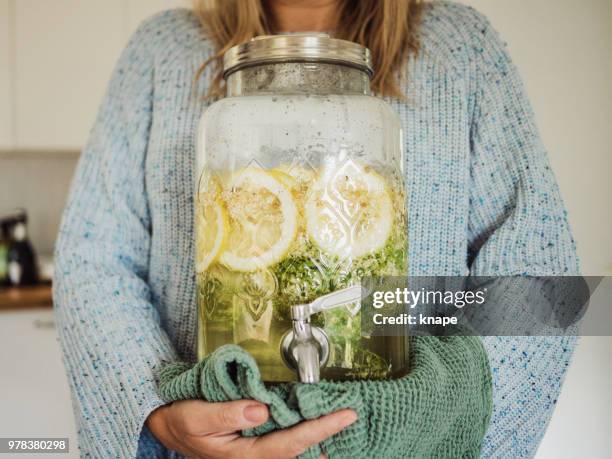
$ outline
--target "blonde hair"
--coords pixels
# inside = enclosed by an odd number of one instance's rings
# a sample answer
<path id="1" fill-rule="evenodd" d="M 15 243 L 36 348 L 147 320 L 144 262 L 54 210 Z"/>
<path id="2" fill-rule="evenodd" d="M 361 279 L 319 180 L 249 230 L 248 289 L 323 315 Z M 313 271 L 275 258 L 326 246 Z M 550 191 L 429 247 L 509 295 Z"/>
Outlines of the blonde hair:
<path id="1" fill-rule="evenodd" d="M 337 25 L 333 33 L 334 37 L 356 42 L 369 48 L 372 53 L 374 72 L 370 87 L 374 93 L 379 95 L 403 98 L 398 81 L 406 76 L 403 70 L 409 56 L 418 54 L 419 45 L 416 31 L 420 17 L 421 5 L 420 0 L 338 0 Z M 265 0 L 196 0 L 196 11 L 201 22 L 206 29 L 216 48 L 215 54 L 205 62 L 198 73 L 198 78 L 207 66 L 214 64 L 215 72 L 209 91 L 209 96 L 222 96 L 225 91 L 222 73 L 222 58 L 224 53 L 233 46 L 243 43 L 256 36 L 275 33 L 272 17 Z"/>

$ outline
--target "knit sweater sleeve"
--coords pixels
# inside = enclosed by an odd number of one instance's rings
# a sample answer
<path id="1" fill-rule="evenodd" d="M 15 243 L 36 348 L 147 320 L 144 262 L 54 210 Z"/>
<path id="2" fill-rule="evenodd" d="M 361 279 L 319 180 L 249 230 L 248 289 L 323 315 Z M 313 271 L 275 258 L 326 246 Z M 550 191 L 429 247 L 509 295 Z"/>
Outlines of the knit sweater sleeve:
<path id="1" fill-rule="evenodd" d="M 466 23 L 474 38 L 471 45 L 469 65 L 471 92 L 471 184 L 468 229 L 470 274 L 475 275 L 573 275 L 579 272 L 575 247 L 562 199 L 535 123 L 535 118 L 520 77 L 509 56 L 506 46 L 485 18 L 471 10 L 464 10 L 472 19 Z M 571 337 L 485 337 L 484 341 L 492 368 L 494 408 L 489 430 L 485 438 L 482 451 L 483 457 L 533 457 L 551 417 L 576 339 Z"/>
<path id="2" fill-rule="evenodd" d="M 151 302 L 147 280 L 151 230 L 144 173 L 151 118 L 153 90 L 153 57 L 148 51 L 160 20 L 156 18 L 144 23 L 131 39 L 116 68 L 87 144 L 81 156 L 63 217 L 55 255 L 54 301 L 57 326 L 73 397 L 73 403 L 78 427 L 81 455 L 85 457 L 131 457 L 135 455 L 143 423 L 150 412 L 164 403 L 158 396 L 152 370 L 163 360 L 175 360 L 175 352 L 160 325 L 160 317 Z"/>
<path id="3" fill-rule="evenodd" d="M 482 43 L 476 44 L 473 80 L 474 85 L 471 136 L 472 147 L 469 234 L 472 274 L 489 274 L 570 275 L 579 272 L 575 248 L 561 196 L 535 123 L 535 118 L 520 77 L 499 35 L 485 22 L 481 27 Z"/>

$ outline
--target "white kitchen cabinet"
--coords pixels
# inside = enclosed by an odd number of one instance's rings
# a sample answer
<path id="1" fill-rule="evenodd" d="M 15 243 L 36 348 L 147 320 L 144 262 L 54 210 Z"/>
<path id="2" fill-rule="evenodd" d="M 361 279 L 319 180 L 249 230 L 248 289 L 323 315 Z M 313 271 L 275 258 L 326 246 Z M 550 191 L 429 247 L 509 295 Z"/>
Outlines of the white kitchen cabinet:
<path id="1" fill-rule="evenodd" d="M 4 100 L 4 93 L 14 91 L 14 109 L 8 104 L 2 104 L 0 116 L 0 148 L 11 146 L 21 150 L 80 150 L 84 145 L 116 62 L 129 37 L 142 20 L 161 10 L 181 6 L 191 6 L 191 0 L 0 0 L 1 21 L 11 26 L 0 23 L 0 95 Z M 11 56 L 12 51 L 15 57 L 14 70 L 3 62 Z M 10 82 L 15 87 L 8 90 Z"/>
<path id="2" fill-rule="evenodd" d="M 11 23 L 10 19 L 11 13 L 11 3 L 7 0 L 0 0 L 0 150 L 10 149 L 13 145 L 13 122 L 12 113 L 14 100 L 12 96 L 12 81 L 11 72 L 12 44 Z"/>
<path id="3" fill-rule="evenodd" d="M 23 437 L 69 438 L 70 453 L 66 455 L 20 455 L 24 457 L 51 457 L 78 458 L 76 429 L 71 404 L 70 393 L 55 329 L 53 323 L 52 311 L 48 309 L 31 310 L 0 313 L 0 366 L 2 373 L 0 380 L 0 434 L 4 437 Z"/>
<path id="4" fill-rule="evenodd" d="M 125 0 L 14 0 L 15 60 L 15 80 L 16 102 L 15 114 L 16 132 L 16 145 L 18 149 L 69 150 L 80 150 L 84 144 L 115 62 L 124 44 L 125 12 Z"/>

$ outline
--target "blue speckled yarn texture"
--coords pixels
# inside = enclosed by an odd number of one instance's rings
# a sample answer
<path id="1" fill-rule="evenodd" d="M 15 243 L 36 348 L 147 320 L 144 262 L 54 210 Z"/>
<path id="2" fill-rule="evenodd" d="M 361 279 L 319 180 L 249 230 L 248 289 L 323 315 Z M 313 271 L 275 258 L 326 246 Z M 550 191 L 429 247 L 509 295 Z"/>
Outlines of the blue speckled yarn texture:
<path id="1" fill-rule="evenodd" d="M 150 412 L 164 403 L 157 392 L 154 374 L 163 361 L 195 360 L 197 326 L 193 250 L 192 203 L 196 125 L 207 102 L 201 97 L 211 73 L 207 70 L 197 87 L 193 82 L 196 71 L 213 50 L 195 16 L 187 10 L 173 10 L 155 16 L 140 27 L 120 58 L 76 172 L 57 243 L 54 294 L 57 324 L 72 392 L 82 455 L 90 457 L 157 457 L 162 450 L 142 424 Z M 538 133 L 522 82 L 503 42 L 484 17 L 468 7 L 439 1 L 426 8 L 421 29 L 422 52 L 408 63 L 407 101 L 390 101 L 403 122 L 409 204 L 410 275 L 511 275 L 523 273 L 534 275 L 577 274 L 578 264 L 562 200 Z M 574 337 L 492 337 L 484 339 L 492 370 L 494 406 L 490 426 L 481 451 L 484 457 L 533 457 L 554 407 L 574 346 Z"/>

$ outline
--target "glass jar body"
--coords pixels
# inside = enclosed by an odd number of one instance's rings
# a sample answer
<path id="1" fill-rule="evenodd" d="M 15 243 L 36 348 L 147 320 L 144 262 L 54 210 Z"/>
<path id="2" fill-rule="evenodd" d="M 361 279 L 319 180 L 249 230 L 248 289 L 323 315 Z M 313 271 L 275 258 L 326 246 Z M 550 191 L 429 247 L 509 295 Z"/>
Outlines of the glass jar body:
<path id="1" fill-rule="evenodd" d="M 404 164 L 400 123 L 392 109 L 383 101 L 369 95 L 367 75 L 356 69 L 334 64 L 308 63 L 285 63 L 248 68 L 231 75 L 228 81 L 228 97 L 212 104 L 203 115 L 198 135 L 195 212 L 196 264 L 199 327 L 198 354 L 201 359 L 223 344 L 238 343 L 256 358 L 264 381 L 296 381 L 296 374 L 285 365 L 280 354 L 280 340 L 291 328 L 290 306 L 307 303 L 324 294 L 358 283 L 363 276 L 406 275 L 408 270 Z M 407 337 L 362 337 L 358 304 L 320 313 L 311 321 L 328 335 L 331 355 L 320 373 L 325 380 L 376 379 L 402 376 L 408 369 Z"/>

